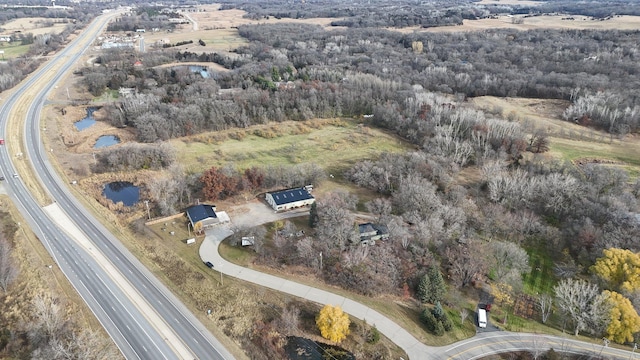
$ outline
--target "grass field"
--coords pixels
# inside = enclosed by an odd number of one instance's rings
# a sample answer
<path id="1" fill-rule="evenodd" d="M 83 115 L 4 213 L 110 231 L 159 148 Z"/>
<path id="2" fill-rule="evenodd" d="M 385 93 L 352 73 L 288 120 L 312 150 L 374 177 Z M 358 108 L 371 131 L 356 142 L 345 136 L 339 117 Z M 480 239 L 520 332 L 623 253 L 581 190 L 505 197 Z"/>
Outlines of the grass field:
<path id="1" fill-rule="evenodd" d="M 567 15 L 547 15 L 523 18 L 523 24 L 514 24 L 511 16 L 504 15 L 493 19 L 463 20 L 463 25 L 457 26 L 444 26 L 427 28 L 415 27 L 410 27 L 398 29 L 389 28 L 393 30 L 405 33 L 422 32 L 448 32 L 471 31 L 481 31 L 491 29 L 511 29 L 522 30 L 547 29 L 574 29 L 583 30 L 587 29 L 604 30 L 637 30 L 640 26 L 640 16 L 617 16 L 612 19 L 600 21 L 584 16 L 571 16 L 576 20 L 561 20 Z"/>
<path id="2" fill-rule="evenodd" d="M 569 102 L 558 100 L 510 98 L 500 98 L 487 96 L 470 99 L 473 106 L 489 112 L 495 112 L 499 110 L 504 115 L 511 116 L 524 124 L 528 131 L 535 129 L 545 130 L 549 134 L 550 144 L 550 150 L 547 155 L 556 159 L 582 163 L 597 162 L 621 168 L 627 171 L 632 179 L 636 178 L 640 173 L 640 139 L 635 135 L 628 135 L 621 139 L 616 138 L 601 130 L 592 129 L 562 120 L 561 115 L 565 108 L 569 106 Z"/>
<path id="3" fill-rule="evenodd" d="M 241 169 L 248 168 L 252 166 L 287 165 L 306 163 L 316 163 L 328 171 L 337 171 L 342 170 L 359 160 L 375 158 L 383 152 L 397 152 L 410 150 L 410 146 L 397 138 L 380 130 L 359 125 L 353 120 L 337 120 L 317 121 L 289 122 L 270 125 L 260 125 L 244 129 L 236 129 L 208 134 L 198 137 L 198 141 L 189 141 L 182 139 L 171 141 L 178 154 L 178 163 L 191 165 L 194 171 L 201 171 L 214 166 L 223 166 L 230 163 Z"/>
<path id="4" fill-rule="evenodd" d="M 193 31 L 186 27 L 188 25 L 182 25 L 174 31 L 170 33 L 162 32 L 148 33 L 144 36 L 146 44 L 152 44 L 158 41 L 174 44 L 180 42 L 192 40 L 195 43 L 172 48 L 180 51 L 201 52 L 228 51 L 232 50 L 240 46 L 247 44 L 247 41 L 238 35 L 237 29 L 222 29 L 200 30 Z M 207 46 L 202 46 L 197 43 L 200 39 L 204 41 Z"/>
<path id="5" fill-rule="evenodd" d="M 4 51 L 4 55 L 0 55 L 0 59 L 9 59 L 16 58 L 27 53 L 30 45 L 21 45 L 17 42 L 13 43 L 9 43 L 1 42 L 0 45 L 0 51 Z"/>
<path id="6" fill-rule="evenodd" d="M 0 26 L 3 30 L 3 34 L 10 34 L 19 31 L 26 33 L 31 33 L 34 35 L 39 35 L 49 33 L 59 33 L 63 31 L 67 24 L 63 22 L 65 19 L 57 19 L 34 17 L 26 17 L 12 20 Z M 52 26 L 45 26 L 45 23 L 54 22 Z"/>
<path id="7" fill-rule="evenodd" d="M 219 5 L 204 5 L 197 8 L 204 11 L 190 14 L 191 17 L 198 23 L 198 27 L 204 29 L 211 28 L 209 29 L 229 28 L 236 27 L 245 24 L 270 24 L 286 22 L 291 23 L 301 23 L 321 25 L 327 28 L 331 28 L 330 23 L 336 19 L 332 18 L 320 18 L 298 19 L 285 18 L 279 19 L 272 17 L 268 19 L 252 20 L 244 17 L 245 11 L 236 9 L 224 10 L 218 10 Z"/>

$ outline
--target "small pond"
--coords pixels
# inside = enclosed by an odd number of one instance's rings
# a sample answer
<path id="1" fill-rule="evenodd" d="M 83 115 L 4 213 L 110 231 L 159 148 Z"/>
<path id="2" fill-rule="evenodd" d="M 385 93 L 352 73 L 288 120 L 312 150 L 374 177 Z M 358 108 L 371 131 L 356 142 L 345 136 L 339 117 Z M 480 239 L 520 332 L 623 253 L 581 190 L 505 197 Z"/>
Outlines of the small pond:
<path id="1" fill-rule="evenodd" d="M 140 195 L 140 188 L 134 185 L 131 182 L 119 181 L 116 182 L 112 182 L 104 185 L 103 194 L 106 198 L 110 200 L 114 203 L 122 202 L 126 206 L 132 206 L 138 202 Z"/>
<path id="2" fill-rule="evenodd" d="M 117 136 L 113 135 L 103 135 L 98 138 L 93 148 L 95 149 L 107 147 L 120 143 L 120 139 Z"/>
<path id="3" fill-rule="evenodd" d="M 349 352 L 339 347 L 321 343 L 315 342 L 312 340 L 300 337 L 290 336 L 292 337 L 288 337 L 288 341 L 284 348 L 287 355 L 290 360 L 323 360 L 327 358 L 322 355 L 332 355 L 328 358 L 339 360 L 355 360 L 355 356 Z"/>
<path id="4" fill-rule="evenodd" d="M 74 123 L 75 126 L 77 130 L 81 131 L 95 124 L 96 121 L 92 114 L 98 109 L 93 107 L 90 107 L 86 109 L 87 113 L 86 117 L 81 120 Z"/>

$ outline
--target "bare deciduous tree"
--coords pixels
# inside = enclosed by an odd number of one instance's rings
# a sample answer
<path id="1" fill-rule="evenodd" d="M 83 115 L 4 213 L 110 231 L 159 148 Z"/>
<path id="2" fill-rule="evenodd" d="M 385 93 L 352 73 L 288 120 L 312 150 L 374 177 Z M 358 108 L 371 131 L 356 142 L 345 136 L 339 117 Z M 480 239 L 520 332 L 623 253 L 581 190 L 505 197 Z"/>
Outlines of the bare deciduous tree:
<path id="1" fill-rule="evenodd" d="M 486 258 L 484 255 L 485 249 L 479 241 L 474 240 L 465 245 L 455 245 L 446 249 L 445 251 L 444 258 L 449 262 L 448 267 L 450 275 L 457 281 L 459 286 L 463 287 L 471 283 L 476 275 L 485 271 L 487 264 Z"/>
<path id="2" fill-rule="evenodd" d="M 461 323 L 464 324 L 464 323 L 468 317 L 469 316 L 469 312 L 466 308 L 462 308 L 460 311 L 460 315 Z"/>
<path id="3" fill-rule="evenodd" d="M 326 241 L 336 248 L 343 250 L 348 246 L 359 242 L 359 235 L 356 230 L 355 225 L 355 220 L 351 210 L 355 210 L 356 197 L 343 192 L 337 192 L 328 195 L 318 203 L 317 209 L 318 213 L 317 237 L 322 241 Z"/>
<path id="4" fill-rule="evenodd" d="M 547 294 L 543 294 L 538 297 L 537 302 L 537 306 L 539 310 L 541 315 L 541 319 L 543 323 L 547 323 L 546 322 L 551 313 L 553 302 L 553 297 Z"/>
<path id="5" fill-rule="evenodd" d="M 0 232 L 0 287 L 5 293 L 10 285 L 17 277 L 19 272 L 19 268 L 18 266 L 11 256 L 12 248 L 10 243 L 5 239 Z"/>
<path id="6" fill-rule="evenodd" d="M 300 316 L 300 309 L 295 306 L 291 305 L 283 308 L 281 315 L 277 322 L 276 326 L 278 327 L 279 332 L 285 335 L 295 335 L 299 332 Z"/>
<path id="7" fill-rule="evenodd" d="M 554 287 L 558 308 L 566 314 L 570 318 L 574 325 L 574 334 L 577 336 L 581 330 L 590 329 L 592 333 L 598 334 L 605 327 L 607 319 L 607 314 L 609 310 L 605 296 L 599 292 L 598 286 L 582 279 L 563 279 Z"/>
<path id="8" fill-rule="evenodd" d="M 511 242 L 495 241 L 490 244 L 491 255 L 492 255 L 494 262 L 494 266 L 493 268 L 498 282 L 506 282 L 513 286 L 518 286 L 521 282 L 521 275 L 530 271 L 531 269 L 529 265 L 529 257 L 525 250 L 516 244 Z"/>

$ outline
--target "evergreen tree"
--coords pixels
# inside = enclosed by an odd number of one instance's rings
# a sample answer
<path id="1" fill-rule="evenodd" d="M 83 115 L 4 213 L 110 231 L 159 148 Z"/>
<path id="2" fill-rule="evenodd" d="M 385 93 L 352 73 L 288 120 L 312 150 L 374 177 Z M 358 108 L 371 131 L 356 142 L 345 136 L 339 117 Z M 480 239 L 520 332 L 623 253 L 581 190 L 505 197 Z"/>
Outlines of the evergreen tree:
<path id="1" fill-rule="evenodd" d="M 427 274 L 429 278 L 430 282 L 430 292 L 429 290 L 430 297 L 428 301 L 432 303 L 435 303 L 443 300 L 444 296 L 446 293 L 446 284 L 443 278 L 442 274 L 440 270 L 437 266 L 431 266 L 429 269 Z"/>
<path id="2" fill-rule="evenodd" d="M 431 286 L 431 282 L 429 277 L 426 273 L 420 280 L 419 285 L 418 283 L 417 293 L 418 299 L 423 303 L 425 303 L 430 302 L 431 296 L 430 297 Z"/>
<path id="3" fill-rule="evenodd" d="M 444 334 L 445 330 L 443 325 L 442 322 L 438 321 L 437 320 L 433 333 L 437 336 L 441 336 Z"/>
<path id="4" fill-rule="evenodd" d="M 436 325 L 438 322 L 434 316 L 431 310 L 427 308 L 426 308 L 422 311 L 421 315 L 421 319 L 424 323 L 425 324 L 428 331 L 433 332 L 435 331 Z"/>
<path id="5" fill-rule="evenodd" d="M 315 228 L 317 224 L 318 220 L 317 205 L 315 202 L 311 204 L 309 216 L 309 225 L 311 228 Z"/>
<path id="6" fill-rule="evenodd" d="M 435 318 L 439 321 L 441 321 L 441 320 L 445 315 L 444 311 L 440 302 L 438 301 L 435 306 L 432 310 L 432 312 Z"/>
<path id="7" fill-rule="evenodd" d="M 446 312 L 445 311 L 441 320 L 440 320 L 443 325 L 445 331 L 451 331 L 453 327 L 453 323 L 452 321 Z"/>

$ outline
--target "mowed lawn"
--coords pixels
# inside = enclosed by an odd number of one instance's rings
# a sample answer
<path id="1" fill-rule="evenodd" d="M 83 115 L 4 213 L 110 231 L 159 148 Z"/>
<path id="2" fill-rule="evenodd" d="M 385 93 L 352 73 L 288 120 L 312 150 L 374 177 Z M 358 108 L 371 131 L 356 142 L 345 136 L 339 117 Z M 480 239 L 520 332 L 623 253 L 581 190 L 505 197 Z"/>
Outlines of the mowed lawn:
<path id="1" fill-rule="evenodd" d="M 0 54 L 0 60 L 5 59 L 10 59 L 19 57 L 21 55 L 26 54 L 28 50 L 30 45 L 20 45 L 20 42 L 8 43 L 10 44 L 4 43 L 0 43 L 0 51 L 4 51 L 4 54 Z"/>
<path id="2" fill-rule="evenodd" d="M 253 133 L 259 130 L 265 130 L 265 126 L 258 126 L 240 130 L 229 130 L 230 133 L 242 131 L 247 135 L 240 140 L 228 139 L 210 144 L 203 142 L 193 142 L 187 139 L 179 139 L 171 142 L 177 151 L 178 162 L 195 171 L 202 171 L 213 166 L 219 167 L 231 163 L 239 169 L 245 169 L 253 166 L 288 165 L 307 163 L 315 163 L 327 170 L 339 170 L 347 168 L 359 160 L 377 158 L 382 152 L 402 152 L 410 150 L 413 146 L 381 130 L 357 124 L 355 121 L 347 120 L 336 124 L 326 124 L 316 128 L 303 127 L 307 132 L 299 133 L 300 124 L 289 122 L 271 125 L 270 130 L 278 137 L 270 138 L 259 137 Z"/>

